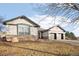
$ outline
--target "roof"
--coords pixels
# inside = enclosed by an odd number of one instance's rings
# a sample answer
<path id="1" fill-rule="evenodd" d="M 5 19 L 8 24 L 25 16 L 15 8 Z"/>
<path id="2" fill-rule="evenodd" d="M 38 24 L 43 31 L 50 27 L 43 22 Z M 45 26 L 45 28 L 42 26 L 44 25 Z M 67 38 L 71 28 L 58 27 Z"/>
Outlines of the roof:
<path id="1" fill-rule="evenodd" d="M 44 28 L 40 28 L 37 30 L 41 31 L 46 30 Z"/>
<path id="2" fill-rule="evenodd" d="M 58 27 L 65 32 L 67 31 L 65 30 L 61 27 L 62 26 L 57 25 L 56 27 Z M 48 30 L 54 27 L 56 26 L 54 26 L 48 29 Z"/>
<path id="3" fill-rule="evenodd" d="M 15 20 L 21 18 L 19 19 L 24 19 L 37 26 L 38 27 L 40 27 L 40 25 L 39 25 L 25 16 L 19 16 L 14 18 L 13 18 L 9 20 L 4 21 L 3 24 L 7 24 L 5 23 Z"/>
<path id="4" fill-rule="evenodd" d="M 42 28 L 37 29 L 42 32 L 45 32 L 49 30 Z"/>
<path id="5" fill-rule="evenodd" d="M 51 28 L 42 30 L 40 30 L 45 32 L 48 31 L 52 28 L 56 26 L 53 26 Z M 65 32 L 66 32 L 63 28 L 58 25 L 57 26 L 58 27 Z"/>

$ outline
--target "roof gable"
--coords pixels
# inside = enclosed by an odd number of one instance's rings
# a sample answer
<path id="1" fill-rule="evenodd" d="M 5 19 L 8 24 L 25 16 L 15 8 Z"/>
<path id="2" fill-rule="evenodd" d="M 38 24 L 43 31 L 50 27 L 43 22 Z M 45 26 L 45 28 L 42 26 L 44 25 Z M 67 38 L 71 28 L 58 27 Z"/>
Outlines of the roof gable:
<path id="1" fill-rule="evenodd" d="M 39 27 L 41 26 L 37 24 L 25 16 L 18 16 L 18 17 L 8 20 L 4 21 L 3 24 L 7 24 L 5 23 L 10 22 L 17 19 L 24 19 L 29 22 L 33 24 L 38 27 Z"/>
<path id="2" fill-rule="evenodd" d="M 61 28 L 60 29 L 64 32 L 66 32 L 63 28 L 58 25 L 56 26 L 54 26 L 48 29 L 49 30 L 55 27 Z"/>

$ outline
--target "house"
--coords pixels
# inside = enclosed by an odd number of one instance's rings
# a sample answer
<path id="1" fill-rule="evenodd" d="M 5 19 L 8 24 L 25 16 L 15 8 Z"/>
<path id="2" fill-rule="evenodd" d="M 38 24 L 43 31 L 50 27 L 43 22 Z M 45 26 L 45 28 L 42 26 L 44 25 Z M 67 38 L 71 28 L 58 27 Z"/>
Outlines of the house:
<path id="1" fill-rule="evenodd" d="M 42 29 L 41 30 L 40 25 L 37 24 L 25 16 L 20 16 L 13 18 L 9 20 L 4 21 L 3 23 L 5 26 L 7 30 L 6 33 L 6 37 L 7 39 L 5 40 L 10 41 L 14 41 L 12 42 L 20 41 L 31 40 L 29 39 L 33 40 L 42 39 L 57 40 L 64 40 L 65 38 L 65 30 L 58 25 L 56 26 L 54 26 L 50 28 L 45 30 L 46 29 Z"/>
<path id="2" fill-rule="evenodd" d="M 64 40 L 65 38 L 65 30 L 58 25 L 54 26 L 46 30 L 40 30 L 39 33 L 40 36 L 39 37 L 40 39 L 44 39 L 55 40 Z"/>
<path id="3" fill-rule="evenodd" d="M 3 23 L 5 26 L 7 30 L 7 34 L 6 35 L 7 37 L 11 37 L 16 36 L 14 37 L 18 36 L 20 37 L 23 36 L 24 38 L 24 35 L 26 38 L 27 39 L 29 37 L 26 37 L 27 36 L 32 36 L 36 38 L 38 38 L 38 29 L 40 26 L 25 16 L 19 16 L 17 17 L 16 17 L 12 19 L 4 21 Z M 11 41 L 11 38 L 10 40 L 8 39 L 7 41 Z"/>

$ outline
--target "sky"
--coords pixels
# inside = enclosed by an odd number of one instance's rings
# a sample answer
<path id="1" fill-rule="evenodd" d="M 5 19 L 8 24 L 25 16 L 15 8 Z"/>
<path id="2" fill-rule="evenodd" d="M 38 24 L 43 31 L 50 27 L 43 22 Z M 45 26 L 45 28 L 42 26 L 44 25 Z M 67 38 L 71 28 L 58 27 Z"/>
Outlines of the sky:
<path id="1" fill-rule="evenodd" d="M 10 4 L 12 3 L 6 4 L 7 3 L 3 4 L 4 3 L 0 4 L 0 15 L 7 19 L 18 16 L 24 15 L 28 17 L 29 15 L 31 17 L 32 16 L 36 14 L 36 13 L 33 9 L 33 8 L 32 4 L 23 4 L 25 3 L 21 4 L 20 3 L 18 4 Z"/>
<path id="2" fill-rule="evenodd" d="M 24 15 L 29 18 L 33 21 L 41 25 L 42 28 L 49 28 L 53 25 L 53 21 L 51 24 L 52 25 L 49 25 L 53 18 L 54 20 L 54 17 L 50 16 L 48 17 L 43 21 L 39 23 L 39 21 L 45 17 L 47 15 L 43 14 L 45 15 L 39 13 L 41 12 L 36 10 L 36 9 L 38 6 L 37 7 L 33 4 L 25 3 L 27 4 L 21 3 L 16 4 L 18 3 L 15 4 L 9 3 L 10 4 L 6 3 L 2 4 L 4 3 L 0 3 L 0 16 L 4 18 L 4 20 L 8 20 L 12 18 L 16 18 L 15 17 Z M 76 36 L 79 36 L 79 29 L 78 26 L 75 30 L 73 27 L 74 25 L 71 24 L 72 26 L 66 26 L 67 24 L 65 23 L 61 25 L 65 30 L 73 32 Z M 75 17 L 70 14 L 74 14 L 75 11 L 71 12 L 69 15 L 71 15 L 70 19 L 74 18 L 72 17 Z M 58 17 L 55 19 L 59 19 L 62 18 L 61 16 L 56 16 Z M 63 18 L 67 19 L 65 18 L 67 18 L 67 14 L 66 16 L 63 17 Z M 58 25 L 59 21 L 56 20 L 56 22 Z M 62 13 L 60 11 L 59 15 Z M 66 27 L 64 27 L 65 25 Z M 40 9 L 39 8 L 39 10 L 40 10 Z M 65 10 L 65 12 L 66 12 L 66 11 Z M 76 16 L 76 15 L 75 14 L 75 16 Z M 74 29 L 74 30 L 73 31 L 73 29 Z"/>

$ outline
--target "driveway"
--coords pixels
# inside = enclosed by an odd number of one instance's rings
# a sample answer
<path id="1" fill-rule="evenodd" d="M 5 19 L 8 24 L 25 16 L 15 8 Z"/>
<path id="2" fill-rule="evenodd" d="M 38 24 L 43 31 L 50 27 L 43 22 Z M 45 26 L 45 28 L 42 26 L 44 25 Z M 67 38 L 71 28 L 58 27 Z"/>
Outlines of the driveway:
<path id="1" fill-rule="evenodd" d="M 79 40 L 57 40 L 57 41 L 66 43 L 70 43 L 68 44 L 79 46 Z"/>

